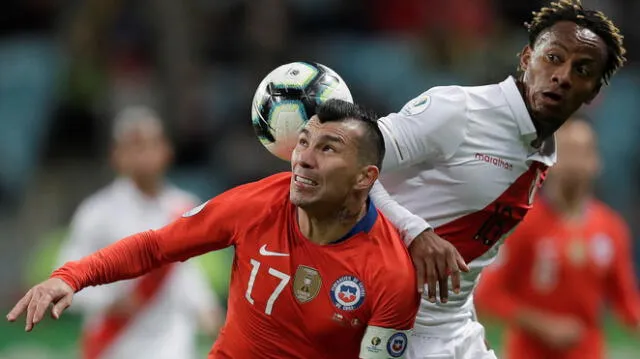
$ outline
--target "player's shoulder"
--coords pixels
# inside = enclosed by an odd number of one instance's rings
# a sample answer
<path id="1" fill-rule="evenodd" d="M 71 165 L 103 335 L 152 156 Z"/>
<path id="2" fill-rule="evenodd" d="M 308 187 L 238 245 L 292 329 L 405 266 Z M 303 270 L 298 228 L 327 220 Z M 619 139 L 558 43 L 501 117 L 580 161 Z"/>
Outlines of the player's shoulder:
<path id="1" fill-rule="evenodd" d="M 369 236 L 382 246 L 386 246 L 391 247 L 397 252 L 397 247 L 405 248 L 403 243 L 400 234 L 391 221 L 376 207 L 377 215 L 376 221 L 369 234 Z"/>
<path id="2" fill-rule="evenodd" d="M 244 229 L 252 227 L 252 223 L 258 223 L 267 218 L 271 219 L 284 213 L 288 199 L 290 173 L 280 173 L 257 181 L 237 186 L 227 190 L 183 214 L 181 218 L 189 218 L 197 216 L 207 221 L 222 222 L 226 225 L 231 226 L 242 225 Z"/>
<path id="3" fill-rule="evenodd" d="M 385 277 L 390 279 L 409 278 L 413 281 L 413 266 L 410 256 L 401 236 L 393 225 L 382 213 L 378 211 L 378 217 L 376 222 L 369 234 L 369 239 L 373 252 L 369 254 L 377 259 L 371 262 L 379 271 Z"/>
<path id="4" fill-rule="evenodd" d="M 612 208 L 603 202 L 596 199 L 591 199 L 591 209 L 593 212 L 592 214 L 593 218 L 599 219 L 601 221 L 600 226 L 604 228 L 608 228 L 617 231 L 628 232 L 628 226 L 626 222 L 620 214 Z"/>
<path id="5" fill-rule="evenodd" d="M 494 109 L 503 108 L 508 105 L 504 93 L 504 91 L 500 84 L 487 84 L 489 85 L 473 86 L 462 87 L 466 95 L 466 104 L 469 111 L 488 111 Z"/>
<path id="6" fill-rule="evenodd" d="M 430 88 L 412 99 L 405 104 L 400 111 L 400 114 L 419 117 L 426 116 L 433 116 L 434 113 L 438 113 L 444 116 L 449 117 L 457 115 L 462 115 L 466 110 L 467 95 L 464 87 L 458 86 L 439 86 Z"/>
<path id="7" fill-rule="evenodd" d="M 89 195 L 80 202 L 75 211 L 75 217 L 92 217 L 98 214 L 103 214 L 112 208 L 117 200 L 116 193 L 116 183 L 115 181 L 101 188 Z"/>

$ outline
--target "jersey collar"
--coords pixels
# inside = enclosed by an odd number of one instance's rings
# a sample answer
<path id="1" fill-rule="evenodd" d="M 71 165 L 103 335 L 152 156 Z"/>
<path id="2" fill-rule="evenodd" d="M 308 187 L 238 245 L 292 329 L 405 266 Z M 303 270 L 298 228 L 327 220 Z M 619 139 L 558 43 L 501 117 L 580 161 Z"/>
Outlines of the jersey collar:
<path id="1" fill-rule="evenodd" d="M 536 130 L 521 94 L 518 89 L 516 84 L 515 77 L 510 76 L 499 84 L 499 85 L 505 97 L 507 103 L 513 114 L 520 132 L 520 134 L 525 140 L 529 140 L 529 142 L 535 139 L 536 135 Z"/>
<path id="2" fill-rule="evenodd" d="M 154 197 L 147 196 L 147 195 L 140 191 L 132 179 L 124 176 L 119 176 L 114 181 L 114 185 L 117 192 L 121 194 L 125 197 L 134 200 L 139 203 L 154 203 L 160 200 L 164 194 L 166 189 L 164 187 L 160 189 L 159 193 Z"/>
<path id="3" fill-rule="evenodd" d="M 374 205 L 372 200 L 369 197 L 367 200 L 367 211 L 364 217 L 358 221 L 354 227 L 344 236 L 338 240 L 331 243 L 332 244 L 338 243 L 350 238 L 361 232 L 368 233 L 372 228 L 377 220 L 378 214 L 377 210 Z"/>

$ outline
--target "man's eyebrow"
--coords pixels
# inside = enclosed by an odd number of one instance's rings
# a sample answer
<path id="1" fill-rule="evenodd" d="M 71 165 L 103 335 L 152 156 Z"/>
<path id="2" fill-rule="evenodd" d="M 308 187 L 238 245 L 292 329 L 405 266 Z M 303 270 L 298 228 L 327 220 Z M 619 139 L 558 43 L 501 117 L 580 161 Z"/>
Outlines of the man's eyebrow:
<path id="1" fill-rule="evenodd" d="M 560 41 L 554 40 L 550 42 L 549 45 L 554 46 L 560 47 L 561 48 L 566 51 L 569 51 L 568 47 Z"/>
<path id="2" fill-rule="evenodd" d="M 326 134 L 326 135 L 321 136 L 321 140 L 323 140 L 329 142 L 335 142 L 343 144 L 345 144 L 345 142 L 343 138 L 339 136 L 330 135 Z"/>

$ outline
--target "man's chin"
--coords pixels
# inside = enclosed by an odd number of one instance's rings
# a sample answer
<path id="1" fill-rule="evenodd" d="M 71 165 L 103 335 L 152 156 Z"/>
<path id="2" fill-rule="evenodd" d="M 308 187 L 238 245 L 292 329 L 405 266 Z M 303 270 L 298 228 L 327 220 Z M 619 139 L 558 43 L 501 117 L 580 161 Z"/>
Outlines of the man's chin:
<path id="1" fill-rule="evenodd" d="M 299 194 L 292 192 L 291 191 L 290 196 L 290 202 L 297 207 L 303 208 L 303 209 L 311 202 Z"/>

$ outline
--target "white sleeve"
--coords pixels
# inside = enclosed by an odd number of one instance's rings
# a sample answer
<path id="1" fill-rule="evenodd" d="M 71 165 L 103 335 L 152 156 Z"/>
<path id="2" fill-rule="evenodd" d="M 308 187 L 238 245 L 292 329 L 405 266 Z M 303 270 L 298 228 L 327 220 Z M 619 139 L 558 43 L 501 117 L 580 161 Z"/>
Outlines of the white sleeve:
<path id="1" fill-rule="evenodd" d="M 375 206 L 383 213 L 400 233 L 403 238 L 407 248 L 420 233 L 432 227 L 422 218 L 414 214 L 393 200 L 380 182 L 376 180 L 370 192 L 370 196 L 373 201 Z"/>
<path id="2" fill-rule="evenodd" d="M 218 296 L 214 293 L 204 275 L 201 268 L 192 260 L 180 264 L 181 277 L 180 279 L 181 289 L 185 295 L 188 304 L 193 313 L 197 316 L 214 311 L 220 312 L 221 308 Z"/>
<path id="3" fill-rule="evenodd" d="M 464 138 L 467 120 L 466 111 L 466 94 L 460 87 L 453 86 L 435 87 L 408 102 L 398 113 L 392 113 L 385 117 L 381 118 L 378 122 L 385 141 L 386 153 L 383 163 L 383 171 L 387 171 L 405 167 L 422 162 L 432 163 L 436 161 L 445 159 L 453 155 Z"/>
<path id="4" fill-rule="evenodd" d="M 95 198 L 90 198 L 81 204 L 74 215 L 70 225 L 70 232 L 68 238 L 61 246 L 57 260 L 58 267 L 69 261 L 77 260 L 102 248 L 110 243 L 105 236 L 107 232 L 104 218 L 106 210 L 104 210 L 102 204 Z M 125 288 L 130 287 L 130 281 L 124 281 L 104 286 L 86 288 L 74 295 L 73 304 L 69 309 L 88 313 L 98 311 L 108 306 L 118 299 Z"/>
<path id="5" fill-rule="evenodd" d="M 364 359 L 378 359 L 399 358 L 406 358 L 406 351 L 408 344 L 410 334 L 410 330 L 399 330 L 374 326 L 368 326 L 362 339 L 359 358 Z"/>

